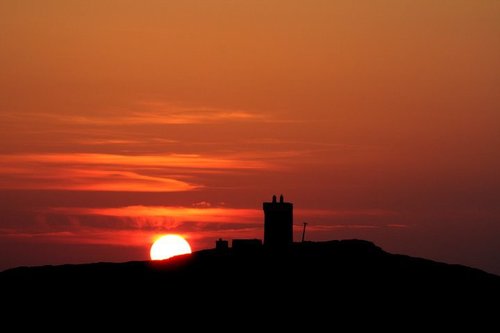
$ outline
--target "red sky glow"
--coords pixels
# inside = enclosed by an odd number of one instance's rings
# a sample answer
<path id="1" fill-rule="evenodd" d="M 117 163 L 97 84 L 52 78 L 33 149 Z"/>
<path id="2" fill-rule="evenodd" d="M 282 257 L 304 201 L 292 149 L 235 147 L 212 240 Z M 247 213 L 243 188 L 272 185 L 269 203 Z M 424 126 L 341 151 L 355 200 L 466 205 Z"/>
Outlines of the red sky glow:
<path id="1" fill-rule="evenodd" d="M 307 240 L 358 238 L 370 240 L 387 251 L 474 266 L 500 275 L 500 88 L 500 2 L 495 0 L 412 1 L 288 0 L 250 1 L 161 1 L 7 0 L 0 2 L 0 249 L 0 271 L 14 266 L 109 261 L 147 260 L 152 241 L 166 232 L 184 235 L 195 251 L 213 247 L 217 238 L 263 238 L 262 203 L 281 193 L 295 205 L 294 240 L 300 241 L 303 222 L 307 222 Z"/>

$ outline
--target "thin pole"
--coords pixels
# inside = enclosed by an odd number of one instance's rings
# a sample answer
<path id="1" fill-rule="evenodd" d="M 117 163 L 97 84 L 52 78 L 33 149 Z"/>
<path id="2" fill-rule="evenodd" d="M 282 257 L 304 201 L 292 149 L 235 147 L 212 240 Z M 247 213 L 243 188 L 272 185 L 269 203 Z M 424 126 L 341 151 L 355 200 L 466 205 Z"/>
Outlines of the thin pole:
<path id="1" fill-rule="evenodd" d="M 306 222 L 304 222 L 303 225 L 303 232 L 302 237 L 302 241 L 303 243 L 305 239 L 305 235 L 306 227 L 308 223 Z"/>

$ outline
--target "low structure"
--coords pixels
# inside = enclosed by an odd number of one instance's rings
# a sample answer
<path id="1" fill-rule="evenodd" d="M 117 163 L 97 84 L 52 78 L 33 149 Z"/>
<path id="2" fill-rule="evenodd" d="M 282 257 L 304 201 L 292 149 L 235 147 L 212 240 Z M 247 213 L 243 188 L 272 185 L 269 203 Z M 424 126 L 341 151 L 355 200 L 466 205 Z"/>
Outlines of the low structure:
<path id="1" fill-rule="evenodd" d="M 234 239 L 232 242 L 232 248 L 237 251 L 243 251 L 254 250 L 258 249 L 262 247 L 262 240 L 258 239 Z"/>
<path id="2" fill-rule="evenodd" d="M 269 249 L 276 250 L 281 250 L 289 248 L 293 243 L 293 203 L 285 202 L 282 194 L 278 203 L 276 195 L 274 195 L 271 202 L 263 202 L 264 218 L 264 246 Z M 254 250 L 262 247 L 262 240 L 258 239 L 233 239 L 232 244 L 232 248 L 236 250 Z M 216 250 L 224 250 L 228 249 L 228 241 L 220 238 L 216 242 Z"/>

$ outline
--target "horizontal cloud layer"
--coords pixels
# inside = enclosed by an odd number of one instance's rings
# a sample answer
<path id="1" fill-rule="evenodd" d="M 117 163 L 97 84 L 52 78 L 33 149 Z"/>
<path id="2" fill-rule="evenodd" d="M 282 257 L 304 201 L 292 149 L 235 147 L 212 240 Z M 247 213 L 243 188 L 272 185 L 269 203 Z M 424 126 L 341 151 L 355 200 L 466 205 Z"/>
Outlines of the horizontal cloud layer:
<path id="1" fill-rule="evenodd" d="M 26 154 L 4 155 L 0 156 L 4 164 L 0 168 L 0 188 L 9 189 L 54 189 L 96 191 L 123 191 L 156 192 L 187 191 L 201 188 L 201 184 L 194 184 L 185 180 L 191 176 L 195 169 L 197 173 L 212 173 L 218 170 L 251 170 L 271 168 L 269 163 L 257 160 L 232 158 L 232 157 L 172 154 L 162 155 L 136 155 L 61 153 L 59 154 Z"/>

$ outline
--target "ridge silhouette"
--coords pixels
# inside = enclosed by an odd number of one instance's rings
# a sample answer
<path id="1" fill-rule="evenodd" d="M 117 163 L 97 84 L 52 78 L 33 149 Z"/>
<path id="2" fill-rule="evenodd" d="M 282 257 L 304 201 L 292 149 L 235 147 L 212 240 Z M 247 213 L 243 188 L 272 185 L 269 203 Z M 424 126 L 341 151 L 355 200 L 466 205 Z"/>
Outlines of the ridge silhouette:
<path id="1" fill-rule="evenodd" d="M 411 317 L 413 321 L 422 320 L 422 316 L 415 317 L 409 308 L 421 313 L 423 303 L 427 314 L 442 314 L 443 310 L 470 315 L 479 312 L 484 317 L 491 308 L 486 304 L 496 304 L 500 298 L 500 277 L 477 269 L 459 265 L 452 265 L 414 257 L 388 253 L 367 240 L 340 240 L 294 243 L 291 232 L 293 223 L 293 204 L 285 202 L 281 195 L 279 203 L 274 195 L 272 202 L 264 203 L 264 245 L 260 239 L 233 239 L 233 247 L 228 247 L 228 242 L 222 239 L 216 240 L 216 248 L 175 257 L 162 261 L 142 261 L 14 268 L 0 273 L 0 293 L 5 304 L 16 313 L 35 313 L 49 309 L 51 313 L 80 310 L 95 315 L 119 308 L 133 311 L 134 316 L 144 312 L 143 305 L 163 302 L 159 312 L 180 315 L 188 309 L 192 318 L 206 317 L 209 313 L 214 319 L 230 315 L 244 323 L 254 319 L 256 312 L 259 320 L 277 323 L 276 329 L 290 327 L 292 314 L 299 310 L 303 320 L 311 320 L 328 325 L 332 314 L 366 316 L 394 314 Z M 90 320 L 94 317 L 85 316 L 84 320 Z M 143 318 L 149 318 L 150 314 L 146 313 Z M 243 327 L 235 326 L 238 332 Z M 381 301 L 385 307 L 377 306 Z"/>
<path id="2" fill-rule="evenodd" d="M 435 322 L 447 323 L 458 316 L 472 320 L 491 320 L 497 316 L 497 308 L 488 304 L 497 304 L 500 294 L 500 277 L 469 267 L 445 264 L 424 259 L 388 253 L 370 242 L 361 240 L 294 243 L 286 252 L 270 250 L 264 246 L 244 251 L 231 248 L 205 250 L 160 261 L 144 261 L 32 267 L 21 267 L 0 272 L 0 285 L 3 304 L 7 305 L 7 313 L 30 315 L 42 313 L 46 316 L 62 313 L 88 323 L 104 319 L 114 325 L 110 312 L 123 312 L 142 322 L 151 322 L 152 318 L 202 318 L 216 326 L 226 317 L 243 324 L 250 319 L 257 328 L 270 323 L 278 330 L 308 323 L 302 328 L 318 330 L 344 318 L 374 318 L 383 328 L 397 324 L 393 321 L 380 320 L 388 315 L 418 323 Z"/>
<path id="3" fill-rule="evenodd" d="M 137 261 L 121 263 L 106 263 L 29 267 L 19 267 L 0 272 L 0 281 L 1 285 L 20 286 L 35 290 L 44 286 L 51 286 L 57 289 L 66 285 L 70 286 L 80 282 L 93 288 L 119 288 L 123 285 L 129 285 L 134 281 L 146 282 L 151 285 L 144 287 L 161 291 L 163 285 L 170 283 L 178 285 L 186 284 L 193 280 L 197 281 L 195 288 L 218 286 L 222 288 L 232 282 L 249 282 L 265 291 L 269 276 L 276 280 L 314 282 L 307 287 L 312 290 L 316 289 L 328 292 L 328 284 L 341 283 L 348 285 L 359 283 L 361 289 L 377 285 L 387 287 L 389 292 L 399 286 L 411 284 L 415 290 L 426 288 L 452 291 L 456 288 L 472 291 L 500 287 L 500 277 L 477 269 L 459 265 L 452 265 L 414 257 L 387 253 L 369 241 L 359 240 L 334 240 L 323 242 L 311 242 L 295 243 L 285 252 L 277 252 L 264 247 L 253 247 L 245 250 L 229 248 L 222 250 L 214 249 L 198 251 L 191 254 L 178 256 L 162 261 Z M 277 283 L 273 288 L 288 288 L 285 283 Z"/>

